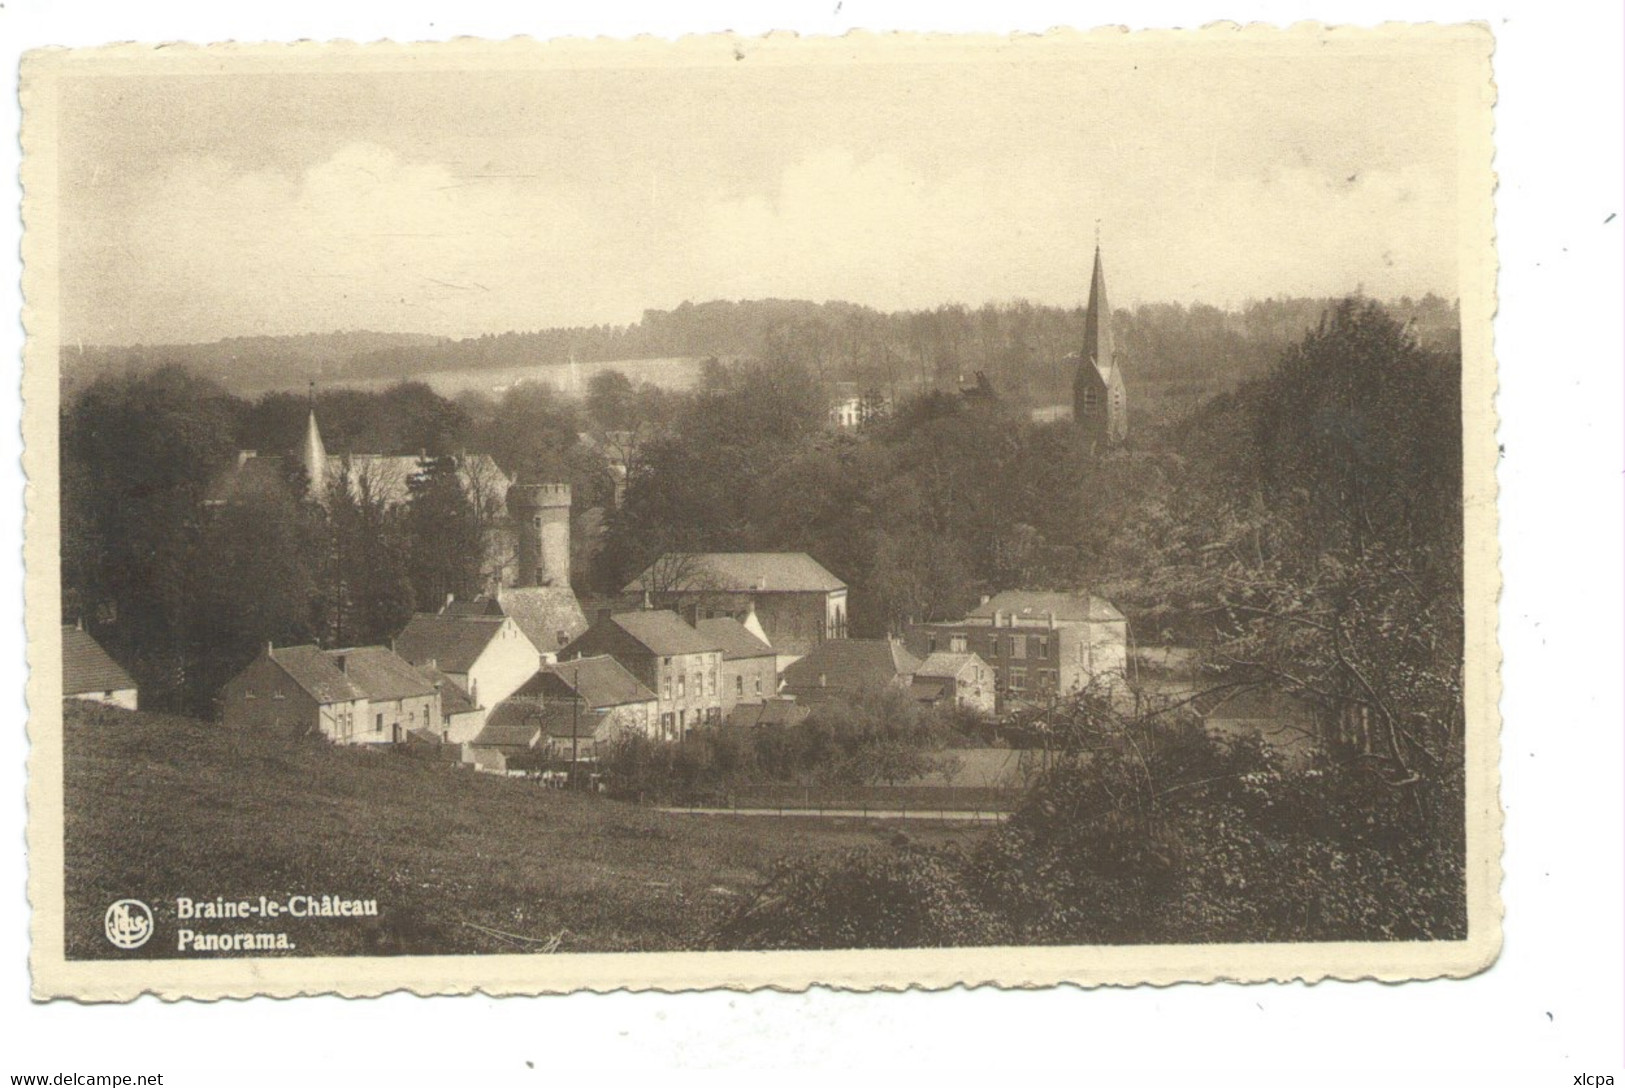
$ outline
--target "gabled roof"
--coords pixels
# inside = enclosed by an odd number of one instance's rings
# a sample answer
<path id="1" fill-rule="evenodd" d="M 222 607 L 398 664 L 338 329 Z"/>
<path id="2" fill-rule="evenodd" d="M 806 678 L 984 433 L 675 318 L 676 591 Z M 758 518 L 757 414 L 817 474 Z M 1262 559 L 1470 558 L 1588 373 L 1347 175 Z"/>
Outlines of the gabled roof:
<path id="1" fill-rule="evenodd" d="M 574 591 L 569 586 L 547 587 L 546 586 L 501 588 L 496 599 L 501 613 L 510 616 L 540 652 L 553 653 L 585 631 L 588 625 Z"/>
<path id="2" fill-rule="evenodd" d="M 820 642 L 805 656 L 792 663 L 784 672 L 785 687 L 808 691 L 823 688 L 849 692 L 894 683 L 901 677 L 913 677 L 921 663 L 898 642 L 890 639 L 831 639 Z"/>
<path id="3" fill-rule="evenodd" d="M 573 701 L 578 695 L 589 708 L 608 708 L 630 704 L 656 702 L 657 696 L 611 656 L 599 655 L 543 667 L 537 674 L 515 691 L 514 696 L 526 698 L 540 698 L 544 703 L 550 700 Z"/>
<path id="4" fill-rule="evenodd" d="M 735 660 L 775 656 L 775 651 L 772 646 L 765 642 L 732 617 L 717 617 L 700 620 L 696 626 L 700 634 L 717 643 L 721 649 L 725 660 Z"/>
<path id="5" fill-rule="evenodd" d="M 441 713 L 443 718 L 448 718 L 454 715 L 472 712 L 478 709 L 461 687 L 449 676 L 437 668 L 424 667 L 420 670 L 435 683 L 440 692 Z"/>
<path id="6" fill-rule="evenodd" d="M 975 664 L 988 665 L 978 654 L 967 652 L 956 653 L 948 652 L 935 652 L 928 655 L 915 672 L 916 677 L 950 679 L 958 676 L 966 666 Z"/>
<path id="7" fill-rule="evenodd" d="M 1055 592 L 1012 590 L 997 594 L 967 614 L 968 618 L 992 620 L 997 612 L 1013 614 L 1024 619 L 1039 621 L 1052 614 L 1057 622 L 1086 622 L 1123 621 L 1124 615 L 1104 599 L 1087 594 L 1074 594 Z"/>
<path id="8" fill-rule="evenodd" d="M 626 592 L 660 591 L 685 592 L 827 592 L 847 588 L 845 584 L 804 552 L 760 552 L 756 553 L 675 553 L 664 556 L 625 588 Z"/>
<path id="9" fill-rule="evenodd" d="M 269 657 L 279 665 L 298 686 L 320 705 L 359 700 L 367 697 L 365 692 L 314 644 L 279 648 L 269 650 Z"/>
<path id="10" fill-rule="evenodd" d="M 447 673 L 466 674 L 492 640 L 496 638 L 505 621 L 503 617 L 463 616 L 445 614 L 417 613 L 395 640 L 395 651 L 409 662 L 423 664 L 433 661 L 437 668 Z"/>
<path id="11" fill-rule="evenodd" d="M 661 656 L 713 652 L 718 652 L 721 648 L 712 638 L 703 635 L 670 610 L 644 610 L 611 615 L 610 620 L 652 653 Z"/>
<path id="12" fill-rule="evenodd" d="M 387 505 L 405 505 L 411 501 L 410 480 L 421 472 L 424 459 L 418 455 L 354 454 L 328 454 L 326 460 L 327 484 L 348 476 L 351 495 L 359 496 L 365 492 L 372 499 Z M 511 481 L 490 456 L 482 453 L 456 456 L 458 478 L 465 492 L 471 496 L 484 491 L 486 500 L 499 509 L 503 508 Z"/>
<path id="13" fill-rule="evenodd" d="M 953 693 L 951 679 L 941 677 L 917 677 L 910 684 L 910 693 L 917 701 L 934 703 Z"/>
<path id="14" fill-rule="evenodd" d="M 370 701 L 386 701 L 435 694 L 434 680 L 385 647 L 375 646 L 325 651 L 325 656 L 342 670 L 353 685 L 360 689 Z"/>
<path id="15" fill-rule="evenodd" d="M 132 677 L 110 657 L 89 633 L 75 626 L 64 626 L 62 630 L 62 671 L 64 696 L 133 689 L 137 686 Z"/>
<path id="16" fill-rule="evenodd" d="M 499 717 L 500 707 L 493 711 L 478 735 L 470 743 L 476 747 L 519 750 L 532 748 L 539 742 L 543 732 L 539 708 L 527 714 L 524 708 L 515 706 L 509 714 Z"/>

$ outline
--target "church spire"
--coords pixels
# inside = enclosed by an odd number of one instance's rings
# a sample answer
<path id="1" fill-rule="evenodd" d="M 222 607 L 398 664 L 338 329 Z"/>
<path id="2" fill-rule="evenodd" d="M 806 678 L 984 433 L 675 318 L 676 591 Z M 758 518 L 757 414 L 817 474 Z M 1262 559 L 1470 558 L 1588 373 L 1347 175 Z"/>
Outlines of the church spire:
<path id="1" fill-rule="evenodd" d="M 1085 330 L 1083 352 L 1083 360 L 1103 369 L 1109 368 L 1114 362 L 1114 351 L 1111 327 L 1111 311 L 1107 297 L 1100 245 L 1097 237 L 1089 296 L 1085 319 Z"/>

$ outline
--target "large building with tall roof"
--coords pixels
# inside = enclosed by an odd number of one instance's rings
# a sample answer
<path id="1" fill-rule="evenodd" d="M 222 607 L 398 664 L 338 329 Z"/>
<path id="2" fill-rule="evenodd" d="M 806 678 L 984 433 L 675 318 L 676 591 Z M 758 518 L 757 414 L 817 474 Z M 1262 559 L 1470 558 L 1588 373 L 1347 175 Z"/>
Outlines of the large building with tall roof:
<path id="1" fill-rule="evenodd" d="M 625 593 L 646 595 L 656 607 L 675 609 L 693 622 L 725 615 L 744 622 L 753 612 L 766 637 L 781 657 L 781 667 L 826 640 L 847 638 L 847 585 L 815 560 L 803 552 L 762 552 L 754 553 L 665 553 L 625 588 Z"/>

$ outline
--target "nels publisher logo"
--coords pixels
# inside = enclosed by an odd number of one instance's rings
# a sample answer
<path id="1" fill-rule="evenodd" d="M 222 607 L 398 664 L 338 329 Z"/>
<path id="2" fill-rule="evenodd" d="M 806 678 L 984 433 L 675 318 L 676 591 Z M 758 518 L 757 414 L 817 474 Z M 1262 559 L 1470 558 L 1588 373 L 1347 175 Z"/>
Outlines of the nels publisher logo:
<path id="1" fill-rule="evenodd" d="M 104 921 L 105 935 L 112 944 L 123 949 L 138 949 L 149 940 L 154 930 L 153 916 L 149 907 L 143 902 L 133 899 L 123 899 L 113 903 L 107 910 Z"/>

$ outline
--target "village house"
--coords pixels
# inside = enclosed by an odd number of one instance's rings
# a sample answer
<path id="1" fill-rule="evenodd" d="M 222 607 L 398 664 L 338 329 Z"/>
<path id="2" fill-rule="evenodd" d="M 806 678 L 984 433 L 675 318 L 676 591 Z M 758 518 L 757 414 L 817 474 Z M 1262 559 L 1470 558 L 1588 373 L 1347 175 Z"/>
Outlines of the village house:
<path id="1" fill-rule="evenodd" d="M 464 745 L 465 761 L 477 770 L 499 774 L 521 774 L 542 769 L 546 762 L 546 751 L 542 744 L 544 735 L 539 715 L 506 714 L 501 721 L 488 720 L 473 740 Z"/>
<path id="2" fill-rule="evenodd" d="M 463 616 L 440 613 L 420 613 L 415 615 L 394 641 L 395 652 L 413 665 L 436 669 L 450 678 L 477 708 L 489 708 L 504 699 L 534 674 L 541 665 L 541 654 L 511 616 Z"/>
<path id="3" fill-rule="evenodd" d="M 720 724 L 722 717 L 720 682 L 722 648 L 671 611 L 655 610 L 614 613 L 606 611 L 559 655 L 565 664 L 577 658 L 606 655 L 615 659 L 656 695 L 659 737 L 680 741 L 695 727 Z"/>
<path id="4" fill-rule="evenodd" d="M 783 690 L 801 703 L 814 704 L 837 697 L 850 697 L 891 687 L 908 690 L 921 663 L 900 641 L 893 639 L 843 639 L 820 643 L 809 653 L 790 665 L 783 673 Z"/>
<path id="5" fill-rule="evenodd" d="M 278 649 L 268 644 L 258 657 L 220 690 L 221 720 L 228 726 L 289 730 L 304 735 L 318 735 L 341 745 L 401 743 L 410 731 L 440 732 L 440 692 L 434 680 L 388 649 L 380 646 L 322 650 L 312 644 Z"/>
<path id="6" fill-rule="evenodd" d="M 1087 594 L 1010 590 L 989 598 L 960 621 L 908 625 L 904 638 L 912 652 L 923 657 L 942 652 L 953 654 L 977 653 L 993 670 L 997 710 L 1067 696 L 1093 685 L 1119 686 L 1126 675 L 1127 624 L 1123 614 L 1103 599 Z"/>
<path id="7" fill-rule="evenodd" d="M 543 731 L 537 745 L 553 761 L 597 759 L 618 737 L 630 734 L 647 737 L 659 735 L 658 701 L 655 694 L 619 663 L 607 656 L 594 656 L 548 666 L 490 712 L 488 724 L 507 726 L 533 723 Z"/>
<path id="8" fill-rule="evenodd" d="M 471 740 L 481 729 L 485 720 L 485 711 L 474 703 L 460 685 L 447 674 L 432 666 L 418 669 L 433 681 L 440 693 L 440 731 L 434 738 L 442 743 L 461 744 Z"/>
<path id="9" fill-rule="evenodd" d="M 138 710 L 138 687 L 132 677 L 108 655 L 101 645 L 79 625 L 65 625 L 62 629 L 62 677 L 64 698 L 96 702 L 129 710 Z"/>
<path id="10" fill-rule="evenodd" d="M 915 672 L 912 689 L 917 699 L 932 706 L 954 706 L 985 714 L 993 714 L 996 704 L 994 678 L 992 667 L 976 653 L 954 653 L 939 651 L 929 654 Z"/>
<path id="11" fill-rule="evenodd" d="M 700 620 L 695 629 L 721 647 L 722 655 L 720 686 L 723 718 L 727 718 L 741 702 L 760 702 L 776 694 L 778 687 L 777 653 L 766 639 L 752 613 L 743 624 L 731 617 L 716 617 Z"/>
<path id="12" fill-rule="evenodd" d="M 780 669 L 824 641 L 847 637 L 847 585 L 804 552 L 784 553 L 667 553 L 624 588 L 626 593 L 647 595 L 656 606 L 673 608 L 691 622 L 728 615 L 742 622 L 753 611 L 769 643 L 780 654 Z"/>

